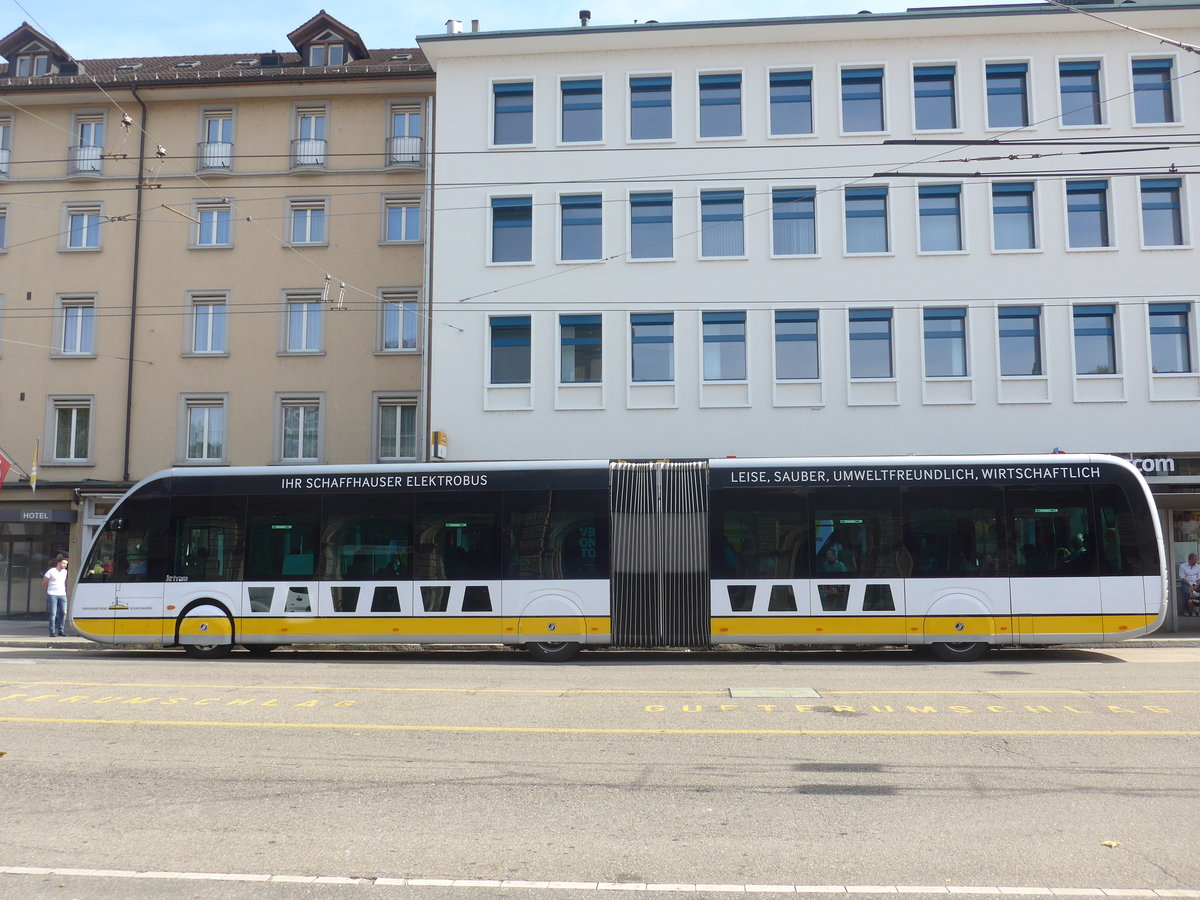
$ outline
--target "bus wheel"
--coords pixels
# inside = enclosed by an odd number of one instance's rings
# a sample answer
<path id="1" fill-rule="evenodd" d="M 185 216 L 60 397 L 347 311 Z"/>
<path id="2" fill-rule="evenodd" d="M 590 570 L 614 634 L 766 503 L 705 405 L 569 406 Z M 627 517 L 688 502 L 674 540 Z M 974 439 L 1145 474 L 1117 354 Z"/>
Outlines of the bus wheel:
<path id="1" fill-rule="evenodd" d="M 523 644 L 524 647 L 535 660 L 546 662 L 554 662 L 563 661 L 573 658 L 580 651 L 580 644 L 575 642 L 535 642 Z"/>
<path id="2" fill-rule="evenodd" d="M 946 661 L 961 662 L 978 660 L 989 650 L 990 646 L 987 642 L 936 642 L 928 645 L 930 652 L 939 659 Z"/>
<path id="3" fill-rule="evenodd" d="M 251 643 L 241 645 L 253 656 L 265 656 L 281 645 L 273 644 Z"/>
<path id="4" fill-rule="evenodd" d="M 192 658 L 209 659 L 223 658 L 229 655 L 233 649 L 233 643 L 228 644 L 202 645 L 185 644 L 183 647 L 185 654 Z"/>

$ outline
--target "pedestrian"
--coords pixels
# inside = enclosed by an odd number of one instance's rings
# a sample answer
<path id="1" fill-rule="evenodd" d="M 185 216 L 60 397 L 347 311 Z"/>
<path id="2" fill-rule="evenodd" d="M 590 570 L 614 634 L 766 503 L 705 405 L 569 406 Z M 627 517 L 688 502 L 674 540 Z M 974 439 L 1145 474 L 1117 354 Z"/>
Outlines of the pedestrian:
<path id="1" fill-rule="evenodd" d="M 67 570 L 69 559 L 65 556 L 60 556 L 53 567 L 46 571 L 42 580 L 43 588 L 46 593 L 50 636 L 65 636 L 65 630 L 67 601 Z"/>
<path id="2" fill-rule="evenodd" d="M 1198 557 L 1195 552 L 1188 555 L 1186 563 L 1180 564 L 1178 571 L 1178 581 L 1180 589 L 1180 612 L 1185 615 L 1190 615 L 1192 607 L 1190 597 L 1195 585 L 1200 582 L 1200 564 L 1198 564 Z"/>

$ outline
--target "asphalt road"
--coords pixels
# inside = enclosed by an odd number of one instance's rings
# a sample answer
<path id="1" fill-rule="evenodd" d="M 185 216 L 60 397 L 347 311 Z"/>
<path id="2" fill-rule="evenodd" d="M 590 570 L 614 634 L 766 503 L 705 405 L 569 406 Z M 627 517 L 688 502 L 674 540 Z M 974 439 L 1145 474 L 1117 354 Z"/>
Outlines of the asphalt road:
<path id="1" fill-rule="evenodd" d="M 1200 781 L 1196 774 L 1200 716 L 1200 648 L 997 652 L 975 664 L 936 664 L 903 651 L 860 653 L 592 653 L 568 664 L 537 664 L 518 652 L 280 653 L 264 660 L 191 661 L 172 651 L 0 651 L 0 897 L 582 897 L 671 893 L 707 897 L 820 891 L 866 895 L 1053 894 L 1086 890 L 1096 896 L 1200 896 Z"/>

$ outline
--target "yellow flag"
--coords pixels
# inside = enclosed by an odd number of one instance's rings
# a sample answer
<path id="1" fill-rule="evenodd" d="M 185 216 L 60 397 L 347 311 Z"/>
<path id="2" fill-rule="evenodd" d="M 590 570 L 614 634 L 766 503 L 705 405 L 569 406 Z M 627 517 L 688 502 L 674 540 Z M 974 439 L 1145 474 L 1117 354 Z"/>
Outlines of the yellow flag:
<path id="1" fill-rule="evenodd" d="M 38 459 L 40 455 L 40 437 L 35 442 L 35 451 L 30 471 L 29 479 L 31 494 L 36 492 L 38 469 Z"/>

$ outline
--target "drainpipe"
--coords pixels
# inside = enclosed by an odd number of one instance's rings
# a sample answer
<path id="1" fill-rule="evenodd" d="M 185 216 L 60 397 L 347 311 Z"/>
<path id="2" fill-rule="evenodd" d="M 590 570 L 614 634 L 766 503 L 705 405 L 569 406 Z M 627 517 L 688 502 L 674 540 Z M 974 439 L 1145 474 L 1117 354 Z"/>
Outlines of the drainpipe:
<path id="1" fill-rule="evenodd" d="M 146 134 L 148 112 L 145 104 L 137 93 L 137 86 L 133 85 L 130 89 L 133 97 L 141 107 L 141 114 L 135 208 L 135 230 L 132 263 L 126 397 L 123 467 L 123 481 L 131 482 L 130 463 L 131 447 L 133 391 L 137 307 L 139 284 L 140 258 L 145 164 Z"/>
<path id="2" fill-rule="evenodd" d="M 424 451 L 417 457 L 421 462 L 433 461 L 432 443 L 432 362 L 431 353 L 433 328 L 435 323 L 433 265 L 434 245 L 436 230 L 434 226 L 434 193 L 436 181 L 436 161 L 434 124 L 435 118 L 433 106 L 436 101 L 431 95 L 427 105 L 428 151 L 425 158 L 426 166 L 426 183 L 427 211 L 425 227 L 424 292 L 426 315 L 421 333 L 423 337 L 422 390 L 424 411 L 423 436 Z"/>

